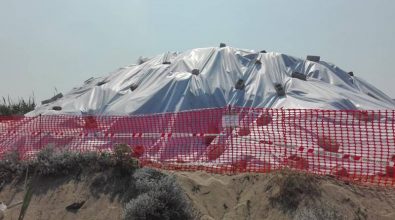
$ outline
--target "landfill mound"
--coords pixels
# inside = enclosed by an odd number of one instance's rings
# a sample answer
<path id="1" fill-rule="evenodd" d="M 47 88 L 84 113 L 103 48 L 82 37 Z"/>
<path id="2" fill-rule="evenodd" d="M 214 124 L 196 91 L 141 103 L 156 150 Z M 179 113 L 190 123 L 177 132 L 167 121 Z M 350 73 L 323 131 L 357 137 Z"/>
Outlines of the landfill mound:
<path id="1" fill-rule="evenodd" d="M 82 87 L 73 89 L 70 93 L 53 97 L 27 115 L 40 117 L 25 117 L 0 131 L 0 155 L 16 149 L 23 158 L 31 158 L 44 147 L 51 146 L 66 150 L 111 152 L 117 144 L 126 144 L 138 153 L 136 157 L 148 164 L 191 167 L 195 169 L 203 167 L 223 172 L 223 170 L 236 170 L 261 172 L 286 166 L 322 174 L 350 175 L 368 177 L 394 176 L 393 160 L 395 153 L 392 134 L 395 115 L 391 111 L 395 106 L 391 98 L 355 76 L 353 72 L 346 72 L 333 65 L 320 60 L 318 56 L 309 56 L 304 60 L 282 54 L 242 50 L 226 47 L 194 49 L 183 53 L 167 53 L 118 70 L 106 77 L 88 80 Z M 351 109 L 359 111 L 337 111 L 337 109 Z M 228 107 L 240 111 L 227 112 Z M 379 109 L 379 111 L 367 111 L 363 109 Z M 315 109 L 331 109 L 331 111 Z"/>
<path id="2" fill-rule="evenodd" d="M 345 71 L 332 64 L 322 61 L 316 56 L 308 56 L 306 60 L 279 53 L 262 51 L 258 52 L 230 47 L 221 45 L 221 47 L 199 48 L 186 51 L 182 53 L 170 52 L 159 55 L 149 59 L 140 59 L 140 64 L 130 65 L 119 69 L 105 77 L 87 79 L 82 86 L 73 89 L 64 96 L 60 94 L 50 99 L 43 101 L 41 106 L 26 115 L 30 116 L 54 114 L 93 115 L 129 115 L 174 112 L 197 109 L 228 106 L 274 108 L 313 109 L 391 109 L 395 108 L 395 102 L 385 94 L 357 76 L 352 72 Z"/>

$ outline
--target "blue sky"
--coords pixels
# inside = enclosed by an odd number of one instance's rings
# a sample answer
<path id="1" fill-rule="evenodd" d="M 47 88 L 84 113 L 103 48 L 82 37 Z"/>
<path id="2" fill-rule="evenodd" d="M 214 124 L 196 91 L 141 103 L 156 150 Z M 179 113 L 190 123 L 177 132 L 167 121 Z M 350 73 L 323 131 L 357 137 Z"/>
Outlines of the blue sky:
<path id="1" fill-rule="evenodd" d="M 179 0 L 112 0 L 72 0 L 62 1 L 58 0 L 12 1 L 0 0 L 0 96 L 10 96 L 14 98 L 31 96 L 33 92 L 38 101 L 53 96 L 55 88 L 64 93 L 92 76 L 102 76 L 118 68 L 135 62 L 139 56 L 151 56 L 168 51 L 181 51 L 198 47 L 216 46 L 223 42 L 235 47 L 279 52 L 304 58 L 307 54 L 320 55 L 323 60 L 331 62 L 365 79 L 395 99 L 395 73 L 394 69 L 395 35 L 395 1 L 391 0 L 275 0 L 242 0 L 238 1 L 224 0 L 201 0 L 197 1 Z"/>

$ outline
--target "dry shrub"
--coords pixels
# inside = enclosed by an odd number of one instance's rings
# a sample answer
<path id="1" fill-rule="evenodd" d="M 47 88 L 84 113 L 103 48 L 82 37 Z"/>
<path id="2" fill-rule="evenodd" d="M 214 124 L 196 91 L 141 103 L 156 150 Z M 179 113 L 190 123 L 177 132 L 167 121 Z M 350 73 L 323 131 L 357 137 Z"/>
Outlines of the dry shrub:
<path id="1" fill-rule="evenodd" d="M 124 210 L 124 219 L 134 219 L 171 220 L 197 219 L 197 217 L 180 186 L 178 185 L 174 176 L 166 175 L 158 171 L 151 169 L 143 168 L 136 171 L 133 176 L 135 180 L 135 187 L 139 194 L 138 196 L 127 203 Z"/>
<path id="2" fill-rule="evenodd" d="M 277 185 L 278 189 L 270 198 L 270 200 L 274 206 L 279 206 L 284 212 L 293 211 L 297 209 L 302 200 L 308 199 L 311 200 L 315 200 L 321 196 L 317 179 L 313 176 L 308 174 L 289 171 L 283 171 L 273 178 L 273 182 L 271 184 Z"/>

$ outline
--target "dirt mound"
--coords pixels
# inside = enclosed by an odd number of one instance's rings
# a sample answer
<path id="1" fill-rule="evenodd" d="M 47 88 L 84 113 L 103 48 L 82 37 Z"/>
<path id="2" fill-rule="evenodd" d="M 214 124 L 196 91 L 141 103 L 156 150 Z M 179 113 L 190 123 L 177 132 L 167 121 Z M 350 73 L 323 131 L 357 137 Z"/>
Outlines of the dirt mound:
<path id="1" fill-rule="evenodd" d="M 173 174 L 199 214 L 199 219 L 395 219 L 395 191 L 391 189 L 380 189 L 357 186 L 338 181 L 329 177 L 312 176 L 304 174 L 297 174 L 290 172 L 282 172 L 267 174 L 242 174 L 233 176 L 210 174 L 202 172 L 164 172 L 169 174 Z M 32 190 L 30 203 L 26 211 L 24 219 L 121 219 L 125 203 L 125 195 L 129 194 L 127 178 L 111 169 L 94 172 L 85 172 L 74 174 L 58 176 L 38 177 L 31 181 Z M 18 183 L 14 182 L 5 185 L 0 192 L 0 199 L 7 207 L 3 214 L 5 219 L 18 219 L 23 204 L 25 193 L 23 180 Z"/>

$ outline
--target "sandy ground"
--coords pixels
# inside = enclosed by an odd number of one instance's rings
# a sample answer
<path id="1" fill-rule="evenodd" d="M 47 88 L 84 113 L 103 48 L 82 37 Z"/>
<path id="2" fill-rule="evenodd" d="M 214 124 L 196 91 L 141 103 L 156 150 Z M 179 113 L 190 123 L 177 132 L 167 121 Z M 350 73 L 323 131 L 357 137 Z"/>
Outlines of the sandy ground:
<path id="1" fill-rule="evenodd" d="M 121 219 L 122 210 L 122 206 L 119 200 L 112 198 L 107 194 L 101 194 L 97 195 L 93 193 L 90 186 L 96 175 L 88 176 L 81 180 L 70 179 L 69 177 L 47 178 L 41 178 L 34 183 L 34 192 L 29 206 L 25 215 L 25 220 L 45 220 L 60 219 L 64 220 L 87 219 Z M 13 186 L 8 184 L 0 193 L 0 201 L 4 201 L 9 206 L 16 205 L 7 209 L 4 214 L 6 219 L 18 219 L 21 208 L 24 195 L 23 185 Z M 74 203 L 85 201 L 82 207 L 76 212 L 67 211 L 66 207 Z"/>
<path id="2" fill-rule="evenodd" d="M 265 174 L 242 174 L 233 176 L 210 174 L 202 172 L 169 172 L 176 175 L 178 181 L 192 202 L 193 206 L 201 213 L 201 219 L 389 219 L 395 219 L 395 190 L 370 188 L 346 184 L 327 177 L 314 177 L 319 194 L 309 195 L 309 188 L 303 188 L 303 181 L 301 187 L 295 187 L 296 194 L 289 190 L 289 198 L 299 196 L 297 206 L 294 210 L 290 210 L 272 200 L 282 191 L 281 184 L 288 175 L 283 173 Z M 67 177 L 54 177 L 40 178 L 32 183 L 34 187 L 32 198 L 26 214 L 25 219 L 120 219 L 122 214 L 122 205 L 117 196 L 105 191 L 92 191 L 93 180 L 104 173 L 87 174 L 79 179 Z M 4 187 L 0 192 L 0 199 L 9 207 L 4 213 L 4 219 L 18 219 L 24 194 L 23 183 L 16 186 L 11 184 Z M 72 203 L 86 201 L 77 212 L 66 211 L 66 207 Z M 105 181 L 100 184 L 107 184 Z"/>
<path id="3" fill-rule="evenodd" d="M 300 198 L 300 202 L 296 210 L 291 211 L 272 203 L 271 198 L 277 194 L 281 188 L 279 184 L 286 175 L 280 174 L 243 174 L 232 176 L 209 174 L 201 172 L 190 173 L 190 172 L 175 173 L 182 187 L 193 202 L 194 206 L 203 214 L 202 219 L 389 219 L 395 219 L 395 189 L 389 189 L 385 190 L 351 185 L 331 179 L 330 177 L 314 177 L 317 181 L 317 188 L 320 192 L 320 196 L 310 196 L 301 194 Z M 291 191 L 288 197 L 296 196 Z"/>

